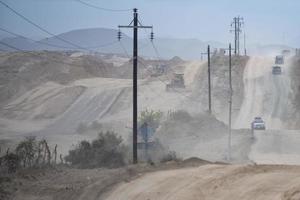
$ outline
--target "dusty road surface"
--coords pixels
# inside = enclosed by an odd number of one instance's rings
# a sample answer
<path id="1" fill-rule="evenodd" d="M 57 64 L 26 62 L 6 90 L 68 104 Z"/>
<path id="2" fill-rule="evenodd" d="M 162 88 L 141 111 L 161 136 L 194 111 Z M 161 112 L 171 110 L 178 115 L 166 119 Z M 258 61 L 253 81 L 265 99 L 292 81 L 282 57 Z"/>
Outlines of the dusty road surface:
<path id="1" fill-rule="evenodd" d="M 248 158 L 258 164 L 281 164 L 296 165 L 300 165 L 300 145 L 299 147 L 300 139 L 300 130 L 267 130 L 263 131 L 254 131 L 254 142 L 249 153 Z"/>
<path id="2" fill-rule="evenodd" d="M 245 88 L 245 92 L 243 102 L 239 114 L 235 123 L 235 128 L 249 128 L 252 120 L 257 116 L 263 117 L 267 125 L 267 129 L 283 129 L 287 128 L 282 120 L 288 118 L 288 112 L 290 108 L 290 101 L 289 97 L 290 93 L 290 82 L 289 71 L 290 63 L 288 59 L 285 64 L 281 66 L 283 71 L 281 75 L 272 75 L 272 66 L 275 65 L 273 57 L 252 57 L 247 64 L 243 75 Z"/>
<path id="3" fill-rule="evenodd" d="M 127 183 L 122 183 L 116 186 L 104 199 L 109 200 L 186 200 L 194 200 L 201 199 L 210 200 L 214 199 L 223 200 L 248 200 L 269 200 L 285 199 L 283 200 L 300 199 L 300 166 L 261 166 L 255 165 L 251 166 L 239 165 L 205 165 L 194 168 L 180 169 L 165 171 L 160 171 L 146 174 L 137 179 Z"/>

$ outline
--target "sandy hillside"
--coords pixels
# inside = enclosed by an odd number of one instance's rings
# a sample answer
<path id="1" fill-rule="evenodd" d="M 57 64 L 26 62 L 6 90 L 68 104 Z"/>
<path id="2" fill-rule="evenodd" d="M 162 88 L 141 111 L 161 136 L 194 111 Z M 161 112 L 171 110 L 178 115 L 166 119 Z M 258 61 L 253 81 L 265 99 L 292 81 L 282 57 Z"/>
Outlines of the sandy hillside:
<path id="1" fill-rule="evenodd" d="M 124 200 L 128 199 L 135 200 L 165 200 L 169 199 L 176 200 L 191 200 L 200 199 L 211 200 L 215 199 L 234 200 L 254 200 L 288 200 L 300 198 L 300 167 L 292 166 L 254 166 L 232 165 L 206 165 L 200 167 L 194 168 L 155 172 L 147 174 L 135 180 L 128 183 L 121 183 L 107 195 L 106 200 Z"/>

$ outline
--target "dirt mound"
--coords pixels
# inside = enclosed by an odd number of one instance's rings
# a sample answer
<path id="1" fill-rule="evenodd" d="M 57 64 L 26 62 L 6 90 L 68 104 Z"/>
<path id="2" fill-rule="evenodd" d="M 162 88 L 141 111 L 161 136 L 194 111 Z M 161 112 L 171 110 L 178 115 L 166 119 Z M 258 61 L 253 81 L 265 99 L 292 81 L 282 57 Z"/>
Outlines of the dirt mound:
<path id="1" fill-rule="evenodd" d="M 201 159 L 196 157 L 192 157 L 187 159 L 186 159 L 182 161 L 184 165 L 192 166 L 196 166 L 208 164 L 212 164 L 213 163 L 206 160 Z"/>
<path id="2" fill-rule="evenodd" d="M 29 91 L 15 100 L 7 104 L 0 113 L 0 114 L 6 118 L 16 119 L 20 120 L 39 119 L 52 119 L 60 115 L 67 110 L 70 106 L 84 91 L 86 87 L 78 86 L 65 86 L 58 84 L 48 82 L 44 84 Z"/>
<path id="3" fill-rule="evenodd" d="M 215 137 L 222 134 L 227 128 L 225 124 L 216 119 L 214 116 L 207 113 L 197 114 L 199 115 L 192 116 L 188 113 L 184 111 L 178 111 L 173 114 L 171 114 L 169 118 L 160 128 L 158 133 L 159 137 L 170 137 L 170 136 L 174 137 L 193 136 L 197 136 L 203 138 Z"/>
<path id="4" fill-rule="evenodd" d="M 173 114 L 171 114 L 168 120 L 163 123 L 156 134 L 157 138 L 161 141 L 162 145 L 171 151 L 175 151 L 179 158 L 186 159 L 192 157 L 198 157 L 213 162 L 227 162 L 228 150 L 228 127 L 222 122 L 218 120 L 212 115 L 206 113 L 195 115 L 190 115 L 188 112 L 180 111 Z M 234 130 L 232 134 L 231 146 L 232 150 L 232 161 L 243 162 L 247 162 L 252 142 L 250 131 L 244 130 Z"/>
<path id="5" fill-rule="evenodd" d="M 102 60 L 99 56 L 93 55 L 84 55 L 72 56 L 73 54 L 66 52 L 53 52 L 43 51 L 41 52 L 34 52 L 28 53 L 24 52 L 2 53 L 0 55 L 0 91 L 1 95 L 0 99 L 0 103 L 6 102 L 13 97 L 19 96 L 43 83 L 50 82 L 54 82 L 60 84 L 67 84 L 73 81 L 80 79 L 97 77 L 112 78 L 124 78 L 122 71 L 126 71 L 127 68 L 114 67 L 113 63 L 108 63 Z"/>
<path id="6" fill-rule="evenodd" d="M 181 64 L 185 61 L 183 60 L 179 57 L 179 56 L 175 56 L 168 61 L 175 64 Z"/>

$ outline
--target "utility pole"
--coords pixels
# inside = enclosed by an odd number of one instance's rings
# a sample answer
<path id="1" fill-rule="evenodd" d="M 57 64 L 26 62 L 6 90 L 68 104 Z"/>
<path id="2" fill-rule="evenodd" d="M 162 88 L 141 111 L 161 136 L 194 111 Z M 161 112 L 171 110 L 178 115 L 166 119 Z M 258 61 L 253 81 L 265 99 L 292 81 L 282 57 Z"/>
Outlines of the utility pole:
<path id="1" fill-rule="evenodd" d="M 208 45 L 207 50 L 207 52 L 201 53 L 201 61 L 203 56 L 203 55 L 207 55 L 207 56 L 208 62 L 207 60 L 208 66 L 208 111 L 211 115 L 212 111 L 211 94 L 211 58 L 210 53 L 211 55 L 210 49 L 210 45 Z"/>
<path id="2" fill-rule="evenodd" d="M 207 48 L 208 62 L 208 99 L 209 104 L 208 106 L 210 115 L 212 113 L 211 102 L 211 72 L 210 67 L 211 69 L 210 62 L 210 46 L 209 44 Z"/>
<path id="3" fill-rule="evenodd" d="M 125 26 L 118 25 L 119 29 L 122 28 L 132 28 L 133 30 L 133 163 L 135 164 L 138 162 L 137 145 L 138 122 L 137 123 L 138 117 L 138 109 L 137 94 L 138 90 L 137 85 L 138 63 L 138 29 L 141 28 L 148 28 L 152 29 L 154 27 L 150 26 L 145 26 L 139 25 L 138 17 L 137 8 L 133 8 L 133 20 L 129 25 Z M 151 39 L 153 39 L 153 32 L 151 32 Z M 120 34 L 118 36 L 119 40 L 121 37 L 119 36 Z M 132 23 L 133 21 L 133 25 L 132 27 Z"/>
<path id="4" fill-rule="evenodd" d="M 235 55 L 240 55 L 240 34 L 242 31 L 242 29 L 241 28 L 244 23 L 243 18 L 239 16 L 233 18 L 233 22 L 231 23 L 231 27 L 234 29 L 229 31 L 232 32 L 234 32 L 234 39 L 235 47 L 234 51 Z"/>
<path id="5" fill-rule="evenodd" d="M 232 97 L 233 93 L 232 84 L 232 79 L 231 75 L 232 69 L 231 50 L 231 44 L 229 44 L 229 120 L 228 124 L 229 128 L 228 143 L 228 161 L 232 160 L 231 159 L 231 136 L 232 126 L 231 128 L 232 120 Z"/>
<path id="6" fill-rule="evenodd" d="M 246 35 L 244 30 L 244 56 L 247 56 L 246 43 Z"/>

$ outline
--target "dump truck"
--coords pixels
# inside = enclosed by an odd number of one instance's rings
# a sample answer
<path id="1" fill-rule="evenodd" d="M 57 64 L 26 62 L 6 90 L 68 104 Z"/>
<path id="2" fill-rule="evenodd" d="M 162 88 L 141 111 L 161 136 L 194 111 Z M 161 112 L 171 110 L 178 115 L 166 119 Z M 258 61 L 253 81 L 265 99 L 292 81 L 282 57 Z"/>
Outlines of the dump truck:
<path id="1" fill-rule="evenodd" d="M 184 74 L 182 73 L 174 73 L 170 83 L 166 85 L 166 90 L 169 91 L 172 89 L 177 88 L 185 88 L 184 78 Z"/>

